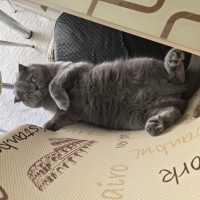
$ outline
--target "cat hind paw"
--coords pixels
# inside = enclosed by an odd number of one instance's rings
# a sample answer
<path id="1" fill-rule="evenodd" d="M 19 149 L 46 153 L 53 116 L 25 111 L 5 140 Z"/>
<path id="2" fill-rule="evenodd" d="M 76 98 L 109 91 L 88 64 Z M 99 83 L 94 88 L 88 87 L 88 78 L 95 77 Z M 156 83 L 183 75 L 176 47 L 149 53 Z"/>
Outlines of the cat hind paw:
<path id="1" fill-rule="evenodd" d="M 169 74 L 169 75 L 175 79 L 177 83 L 184 83 L 185 79 L 184 59 L 185 56 L 183 51 L 182 51 L 178 49 L 172 48 L 168 53 L 165 59 L 165 67 Z"/>
<path id="2" fill-rule="evenodd" d="M 168 66 L 171 68 L 175 68 L 180 65 L 181 65 L 184 60 L 184 52 L 178 49 L 173 48 L 173 49 L 170 50 L 168 54 Z"/>
<path id="3" fill-rule="evenodd" d="M 157 135 L 164 130 L 164 126 L 163 121 L 160 116 L 156 116 L 152 117 L 148 120 L 146 124 L 145 129 L 151 136 L 155 136 Z"/>

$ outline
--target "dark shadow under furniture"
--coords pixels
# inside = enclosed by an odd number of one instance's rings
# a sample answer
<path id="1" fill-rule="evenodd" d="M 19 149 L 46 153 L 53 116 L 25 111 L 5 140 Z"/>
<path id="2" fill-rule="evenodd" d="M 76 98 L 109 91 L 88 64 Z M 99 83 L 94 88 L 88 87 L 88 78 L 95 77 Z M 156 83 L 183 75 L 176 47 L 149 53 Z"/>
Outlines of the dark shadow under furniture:
<path id="1" fill-rule="evenodd" d="M 110 60 L 114 60 L 118 58 L 127 58 L 139 56 L 140 57 L 144 57 L 144 56 L 157 58 L 158 59 L 163 60 L 166 54 L 171 47 L 164 45 L 145 39 L 114 29 L 77 17 L 66 13 L 62 13 L 57 20 L 55 25 L 54 34 L 54 51 L 55 61 L 71 61 L 75 62 L 82 61 L 87 61 L 97 63 Z M 191 55 L 190 53 L 186 53 L 185 58 L 185 67 L 189 64 Z"/>

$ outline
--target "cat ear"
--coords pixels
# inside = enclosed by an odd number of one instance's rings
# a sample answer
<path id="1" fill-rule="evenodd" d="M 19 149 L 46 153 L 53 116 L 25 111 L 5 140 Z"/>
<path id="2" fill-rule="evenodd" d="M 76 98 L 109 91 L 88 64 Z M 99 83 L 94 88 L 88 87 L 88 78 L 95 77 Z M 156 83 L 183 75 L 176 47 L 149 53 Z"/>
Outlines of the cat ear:
<path id="1" fill-rule="evenodd" d="M 21 101 L 19 98 L 15 97 L 14 99 L 14 103 L 17 103 Z"/>
<path id="2" fill-rule="evenodd" d="M 19 64 L 18 68 L 19 66 L 19 73 L 25 73 L 27 71 L 27 67 L 21 64 Z"/>

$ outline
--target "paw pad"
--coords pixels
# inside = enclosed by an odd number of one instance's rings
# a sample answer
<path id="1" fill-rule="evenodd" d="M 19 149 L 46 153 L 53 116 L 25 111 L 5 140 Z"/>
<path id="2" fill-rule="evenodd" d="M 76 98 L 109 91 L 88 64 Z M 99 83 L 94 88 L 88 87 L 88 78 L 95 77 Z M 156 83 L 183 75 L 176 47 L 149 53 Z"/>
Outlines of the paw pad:
<path id="1" fill-rule="evenodd" d="M 164 130 L 163 121 L 160 117 L 161 116 L 156 116 L 151 118 L 147 121 L 145 129 L 150 135 L 154 136 L 159 135 L 157 134 Z"/>

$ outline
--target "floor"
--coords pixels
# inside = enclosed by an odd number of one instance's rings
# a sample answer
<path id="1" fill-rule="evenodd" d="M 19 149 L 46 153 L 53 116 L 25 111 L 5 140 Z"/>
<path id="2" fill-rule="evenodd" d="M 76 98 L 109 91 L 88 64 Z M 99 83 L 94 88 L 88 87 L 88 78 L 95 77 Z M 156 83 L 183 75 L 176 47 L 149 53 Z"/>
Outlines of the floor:
<path id="1" fill-rule="evenodd" d="M 0 3 L 0 9 L 12 17 L 27 28 L 33 31 L 33 35 L 31 39 L 26 39 L 19 34 L 2 23 L 0 23 L 0 40 L 34 45 L 36 48 L 22 47 L 0 46 L 0 69 L 2 74 L 3 82 L 10 83 L 14 83 L 16 75 L 18 71 L 18 62 L 25 65 L 29 63 L 42 63 L 46 62 L 47 58 L 47 53 L 50 42 L 52 38 L 55 21 L 51 20 L 19 7 L 15 6 L 17 10 L 17 13 L 13 13 L 13 11 L 6 2 L 1 0 Z M 41 126 L 45 123 L 47 119 L 47 115 L 45 111 L 41 109 L 32 109 L 25 106 L 22 103 L 14 104 L 14 98 L 13 91 L 4 89 L 0 97 L 0 129 L 10 130 L 22 124 L 33 124 Z"/>

